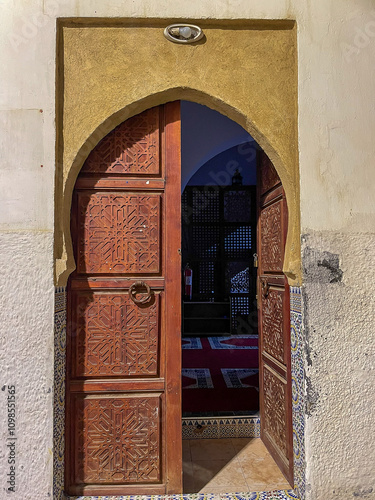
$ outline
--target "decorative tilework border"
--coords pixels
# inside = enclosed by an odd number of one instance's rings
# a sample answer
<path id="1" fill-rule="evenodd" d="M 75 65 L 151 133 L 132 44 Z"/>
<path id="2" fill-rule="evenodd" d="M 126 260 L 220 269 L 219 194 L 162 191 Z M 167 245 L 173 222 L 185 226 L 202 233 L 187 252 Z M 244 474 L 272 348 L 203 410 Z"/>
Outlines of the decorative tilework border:
<path id="1" fill-rule="evenodd" d="M 248 416 L 250 417 L 208 418 L 195 419 L 189 418 L 183 418 L 182 425 L 182 439 L 208 439 L 231 438 L 238 438 L 242 437 L 255 438 L 260 437 L 260 420 L 259 416 Z"/>
<path id="2" fill-rule="evenodd" d="M 302 314 L 302 291 L 300 287 L 290 287 L 290 308 L 293 312 Z"/>
<path id="3" fill-rule="evenodd" d="M 291 305 L 291 331 L 293 410 L 293 440 L 294 460 L 295 490 L 270 492 L 216 495 L 203 494 L 191 495 L 154 496 L 96 497 L 69 497 L 78 500 L 170 500 L 285 500 L 289 498 L 304 500 L 305 496 L 305 459 L 304 436 L 304 383 L 302 313 L 302 290 L 298 287 L 291 287 L 290 291 Z M 64 450 L 65 398 L 65 357 L 66 335 L 66 292 L 64 287 L 55 288 L 54 349 L 54 428 L 53 434 L 54 444 L 54 475 L 53 482 L 54 500 L 66 500 L 63 492 L 64 484 Z M 234 417 L 229 419 L 201 419 L 197 422 L 204 422 L 205 426 L 200 434 L 201 438 L 226 437 L 259 437 L 260 421 L 258 417 Z M 183 439 L 198 439 L 196 420 L 184 419 L 183 424 Z"/>
<path id="4" fill-rule="evenodd" d="M 66 292 L 64 287 L 57 287 L 55 291 L 54 341 L 54 416 L 53 439 L 54 444 L 53 463 L 53 484 L 54 500 L 64 500 L 63 490 L 64 486 L 64 460 L 65 444 L 64 440 L 65 432 L 65 364 L 66 342 Z"/>
<path id="5" fill-rule="evenodd" d="M 236 493 L 218 494 L 197 494 L 175 495 L 162 495 L 144 496 L 140 495 L 128 496 L 100 496 L 90 497 L 86 496 L 74 497 L 70 497 L 71 500 L 286 500 L 291 499 L 296 500 L 300 500 L 293 490 L 278 490 L 280 491 L 264 492 Z"/>
<path id="6" fill-rule="evenodd" d="M 304 343 L 302 325 L 302 290 L 298 287 L 290 287 L 291 321 L 291 360 L 292 382 L 292 402 L 293 424 L 293 443 L 294 465 L 294 488 L 302 500 L 305 498 L 305 460 L 304 431 L 305 427 L 304 420 L 304 410 L 305 406 L 304 399 L 304 382 L 303 349 Z"/>

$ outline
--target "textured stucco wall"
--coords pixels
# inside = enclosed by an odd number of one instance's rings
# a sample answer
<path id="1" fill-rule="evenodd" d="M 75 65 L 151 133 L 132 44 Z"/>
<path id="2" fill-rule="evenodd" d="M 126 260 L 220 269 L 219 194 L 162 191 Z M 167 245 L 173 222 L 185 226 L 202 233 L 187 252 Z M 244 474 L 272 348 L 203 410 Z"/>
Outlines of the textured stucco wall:
<path id="1" fill-rule="evenodd" d="M 375 338 L 373 324 L 375 315 L 373 273 L 375 238 L 375 208 L 373 190 L 375 183 L 374 155 L 375 101 L 371 83 L 375 77 L 374 2 L 367 0 L 339 1 L 306 2 L 297 15 L 299 27 L 299 142 L 301 189 L 301 223 L 304 282 L 307 393 L 306 440 L 307 474 L 307 498 L 314 500 L 326 499 L 375 498 L 375 449 L 371 438 L 374 434 L 374 350 Z"/>
<path id="2" fill-rule="evenodd" d="M 307 413 L 306 418 L 307 498 L 316 499 L 374 498 L 374 453 L 373 449 L 374 421 L 375 353 L 374 326 L 375 297 L 370 291 L 373 286 L 368 264 L 375 262 L 374 236 L 368 233 L 345 233 L 337 231 L 310 231 L 302 236 L 304 276 L 304 292 L 305 316 Z"/>
<path id="3" fill-rule="evenodd" d="M 53 203 L 55 160 L 55 65 L 56 16 L 63 16 L 196 18 L 296 19 L 298 50 L 298 140 L 300 169 L 302 250 L 305 281 L 304 287 L 308 410 L 306 421 L 307 500 L 330 500 L 354 498 L 375 499 L 373 466 L 375 462 L 373 441 L 374 415 L 374 362 L 373 358 L 374 282 L 373 278 L 375 213 L 373 189 L 375 179 L 373 131 L 375 127 L 375 108 L 373 84 L 375 80 L 375 7 L 372 0 L 265 0 L 261 2 L 254 0 L 169 0 L 162 3 L 151 0 L 25 0 L 17 2 L 4 0 L 1 6 L 0 29 L 0 65 L 2 72 L 0 87 L 0 123 L 6 128 L 0 135 L 1 200 L 0 219 L 2 294 L 0 352 L 1 387 L 11 382 L 19 388 L 17 420 L 21 435 L 17 465 L 18 489 L 15 499 L 51 499 L 52 483 L 52 396 L 48 391 L 53 385 L 53 263 L 52 259 Z M 0 391 L 0 469 L 1 473 L 0 498 L 4 497 L 4 478 L 8 468 L 4 461 L 5 413 L 5 391 Z"/>
<path id="4" fill-rule="evenodd" d="M 0 319 L 0 364 L 1 368 L 0 389 L 0 499 L 11 498 L 22 500 L 41 498 L 52 498 L 52 462 L 53 458 L 52 441 L 53 401 L 53 302 L 54 288 L 52 279 L 53 262 L 52 258 L 53 240 L 50 233 L 37 231 L 2 232 L 0 240 L 0 294 L 1 298 Z M 16 421 L 14 435 L 9 434 L 8 427 L 7 399 L 9 394 L 8 386 L 15 386 L 15 401 Z M 9 474 L 12 463 L 8 463 L 13 439 L 15 437 L 16 492 L 7 494 Z"/>

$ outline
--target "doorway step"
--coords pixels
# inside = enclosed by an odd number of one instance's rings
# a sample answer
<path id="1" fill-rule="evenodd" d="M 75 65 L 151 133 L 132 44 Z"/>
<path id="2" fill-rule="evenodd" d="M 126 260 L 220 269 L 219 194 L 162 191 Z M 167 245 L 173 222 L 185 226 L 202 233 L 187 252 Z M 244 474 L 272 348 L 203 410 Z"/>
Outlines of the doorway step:
<path id="1" fill-rule="evenodd" d="M 215 440 L 203 440 L 195 439 L 183 441 L 183 492 L 188 494 L 195 493 L 214 493 L 221 494 L 234 491 L 271 491 L 289 489 L 290 485 L 260 438 L 227 438 Z"/>
<path id="2" fill-rule="evenodd" d="M 187 418 L 182 418 L 182 440 L 195 439 L 211 439 L 234 438 L 255 438 L 260 437 L 260 419 L 259 415 L 248 416 L 228 417 Z"/>
<path id="3" fill-rule="evenodd" d="M 292 490 L 275 490 L 277 491 L 265 492 L 257 492 L 213 494 L 206 493 L 198 494 L 186 494 L 164 495 L 142 495 L 120 496 L 90 496 L 66 497 L 66 500 L 146 500 L 291 500 L 300 500 L 300 497 Z"/>

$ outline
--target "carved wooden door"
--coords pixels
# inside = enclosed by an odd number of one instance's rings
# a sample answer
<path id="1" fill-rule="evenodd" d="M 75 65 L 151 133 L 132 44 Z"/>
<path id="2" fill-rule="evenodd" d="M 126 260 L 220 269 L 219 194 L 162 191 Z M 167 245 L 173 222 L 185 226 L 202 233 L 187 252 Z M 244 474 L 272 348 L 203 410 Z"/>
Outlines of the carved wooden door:
<path id="1" fill-rule="evenodd" d="M 293 481 L 292 410 L 290 333 L 290 302 L 288 281 L 282 270 L 284 259 L 288 215 L 285 194 L 278 174 L 265 153 L 261 152 L 258 159 L 258 263 L 259 347 L 261 438 L 291 485 Z"/>
<path id="2" fill-rule="evenodd" d="M 68 301 L 66 441 L 66 489 L 70 495 L 115 495 L 181 493 L 182 466 L 180 364 L 180 295 L 175 291 L 180 290 L 180 121 L 179 101 L 150 109 L 124 122 L 105 137 L 89 155 L 76 182 L 73 198 L 71 227 L 77 268 L 68 284 Z"/>

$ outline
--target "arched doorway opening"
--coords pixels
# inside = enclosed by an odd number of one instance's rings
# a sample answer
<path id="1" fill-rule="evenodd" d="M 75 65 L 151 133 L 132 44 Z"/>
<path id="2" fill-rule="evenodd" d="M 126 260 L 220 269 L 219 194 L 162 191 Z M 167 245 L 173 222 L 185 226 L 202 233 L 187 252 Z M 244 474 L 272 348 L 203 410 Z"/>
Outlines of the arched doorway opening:
<path id="1" fill-rule="evenodd" d="M 180 193 L 178 161 L 179 146 L 176 107 L 168 104 L 158 108 L 156 115 L 150 110 L 132 119 L 132 132 L 118 133 L 121 126 L 111 133 L 112 145 L 103 140 L 89 156 L 76 183 L 73 208 L 72 229 L 77 270 L 70 278 L 68 293 L 67 415 L 67 482 L 70 493 L 88 494 L 146 492 L 159 493 L 180 491 L 180 448 L 178 436 L 181 418 L 176 374 L 179 370 L 178 352 L 179 296 L 176 302 L 175 285 L 181 281 L 178 238 Z M 127 332 L 128 338 L 121 346 L 118 336 L 119 331 Z M 133 425 L 133 433 L 123 432 Z M 139 443 L 139 433 L 143 435 L 143 443 Z M 127 318 L 132 318 L 132 324 L 127 323 Z M 124 345 L 129 353 L 124 356 Z"/>
<path id="2" fill-rule="evenodd" d="M 253 265 L 253 256 L 256 252 L 256 166 L 257 146 L 254 140 L 241 126 L 215 111 L 199 104 L 181 101 L 182 158 L 182 267 L 192 274 L 192 286 L 182 290 L 183 300 L 183 320 L 182 324 L 183 346 L 183 416 L 192 418 L 188 425 L 198 425 L 197 436 L 201 425 L 205 429 L 203 436 L 208 435 L 209 418 L 220 417 L 222 422 L 230 417 L 245 417 L 254 416 L 259 412 L 258 353 L 258 337 L 256 290 L 256 270 Z M 225 437 L 224 427 L 222 423 L 219 436 Z"/>
<path id="3" fill-rule="evenodd" d="M 268 445 L 284 474 L 292 481 L 291 409 L 289 335 L 289 288 L 282 270 L 282 265 L 287 227 L 287 207 L 280 180 L 270 161 L 254 140 L 239 127 L 234 135 L 233 123 L 221 115 L 202 106 L 182 102 L 182 173 L 186 180 L 182 187 L 182 267 L 188 266 L 188 279 L 193 283 L 183 291 L 182 401 L 185 432 L 190 441 L 183 443 L 185 455 L 192 458 L 185 463 L 187 492 L 207 492 L 220 486 L 222 492 L 242 488 L 249 481 L 248 489 L 283 489 L 291 487 L 276 468 L 271 456 L 268 464 L 267 450 L 256 449 L 258 439 L 252 439 L 259 415 L 259 395 L 263 414 L 262 438 Z M 230 138 L 237 144 L 209 159 L 197 170 L 192 168 L 188 153 L 195 147 L 205 160 L 206 151 L 214 141 L 211 137 L 219 138 L 220 143 L 230 145 Z M 262 387 L 259 394 L 258 307 L 260 311 L 260 362 Z M 277 400 L 269 392 L 290 391 Z M 213 436 L 219 439 L 209 442 L 203 440 Z M 188 123 L 196 123 L 192 133 Z M 185 171 L 189 169 L 192 174 L 188 180 Z M 184 117 L 187 113 L 188 125 L 184 125 Z M 231 457 L 225 466 L 225 457 Z M 257 243 L 257 227 L 260 238 Z M 237 471 L 232 470 L 236 462 Z M 267 468 L 267 479 L 263 472 Z"/>

